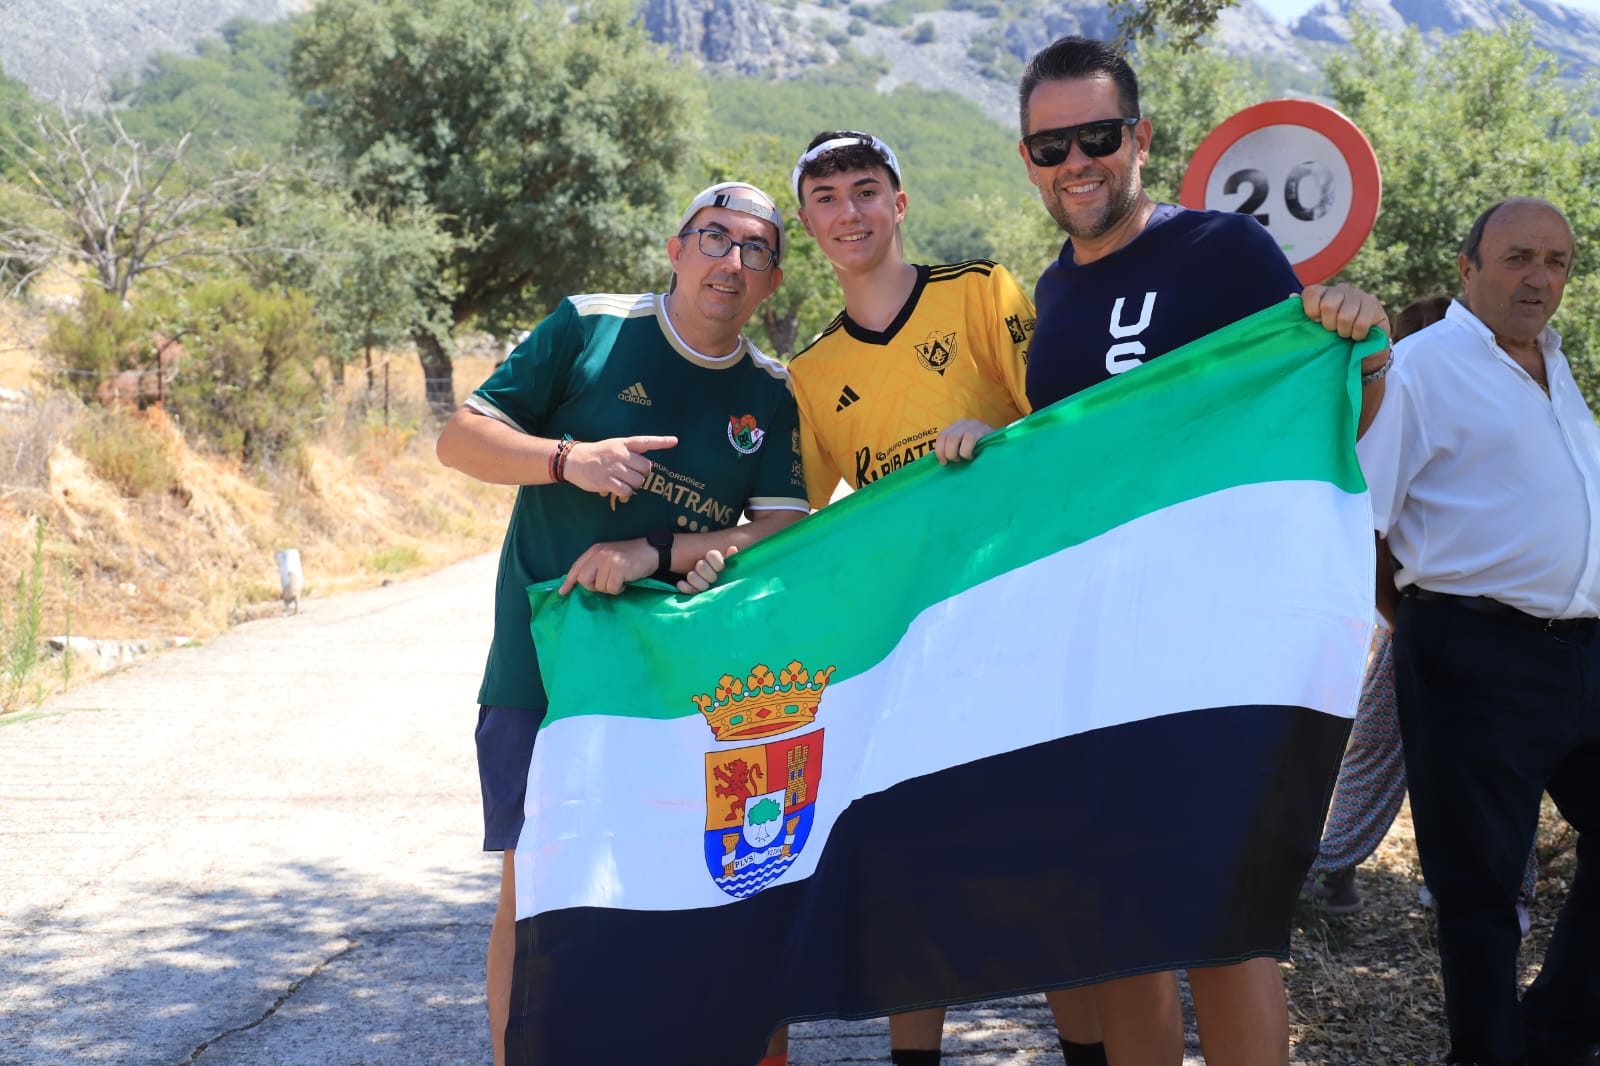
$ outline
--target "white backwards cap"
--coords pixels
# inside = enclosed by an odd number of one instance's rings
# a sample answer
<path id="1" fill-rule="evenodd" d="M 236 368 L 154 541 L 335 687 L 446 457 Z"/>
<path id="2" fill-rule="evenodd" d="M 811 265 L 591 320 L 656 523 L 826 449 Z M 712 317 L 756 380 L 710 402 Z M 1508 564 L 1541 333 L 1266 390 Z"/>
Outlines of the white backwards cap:
<path id="1" fill-rule="evenodd" d="M 777 232 L 776 263 L 781 264 L 786 254 L 786 236 L 782 214 L 771 197 L 763 191 L 747 182 L 732 181 L 719 183 L 704 190 L 692 200 L 680 219 L 676 232 L 682 233 L 699 210 L 708 207 L 720 207 L 745 213 L 772 224 Z"/>

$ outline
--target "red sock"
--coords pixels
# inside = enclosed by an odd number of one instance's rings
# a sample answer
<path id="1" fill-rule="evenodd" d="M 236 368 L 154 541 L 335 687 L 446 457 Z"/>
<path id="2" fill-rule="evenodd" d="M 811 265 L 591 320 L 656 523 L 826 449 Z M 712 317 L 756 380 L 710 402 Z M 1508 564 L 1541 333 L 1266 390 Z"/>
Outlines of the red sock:
<path id="1" fill-rule="evenodd" d="M 768 1056 L 759 1062 L 757 1066 L 787 1066 L 787 1052 Z"/>

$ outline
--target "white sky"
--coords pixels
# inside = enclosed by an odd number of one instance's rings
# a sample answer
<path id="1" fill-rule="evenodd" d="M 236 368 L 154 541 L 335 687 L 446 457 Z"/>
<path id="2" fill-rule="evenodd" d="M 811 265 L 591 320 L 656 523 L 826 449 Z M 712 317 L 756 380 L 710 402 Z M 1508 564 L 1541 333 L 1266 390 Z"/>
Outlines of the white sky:
<path id="1" fill-rule="evenodd" d="M 1315 6 L 1316 0 L 1257 0 L 1258 3 L 1282 22 L 1287 23 Z M 1588 11 L 1600 13 L 1600 0 L 1556 0 L 1568 6 L 1583 9 Z"/>

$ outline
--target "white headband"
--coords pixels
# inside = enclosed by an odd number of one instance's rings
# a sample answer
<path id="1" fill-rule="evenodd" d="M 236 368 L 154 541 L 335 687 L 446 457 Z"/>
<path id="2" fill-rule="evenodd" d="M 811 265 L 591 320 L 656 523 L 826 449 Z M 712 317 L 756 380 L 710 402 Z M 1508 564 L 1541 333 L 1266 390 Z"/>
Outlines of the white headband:
<path id="1" fill-rule="evenodd" d="M 878 153 L 893 175 L 897 183 L 904 184 L 897 158 L 888 145 L 873 135 L 862 133 L 851 133 L 845 136 L 828 140 L 804 152 L 799 158 L 792 172 L 791 180 L 797 199 L 801 199 L 800 184 L 804 168 L 825 153 L 845 147 L 870 147 Z"/>

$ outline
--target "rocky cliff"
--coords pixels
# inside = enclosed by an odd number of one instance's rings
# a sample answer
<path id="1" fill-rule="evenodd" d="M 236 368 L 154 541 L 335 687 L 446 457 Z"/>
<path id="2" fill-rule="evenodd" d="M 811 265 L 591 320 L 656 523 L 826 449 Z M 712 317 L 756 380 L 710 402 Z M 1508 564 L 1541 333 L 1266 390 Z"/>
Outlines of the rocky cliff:
<path id="1" fill-rule="evenodd" d="M 1491 31 L 1518 18 L 1529 20 L 1535 42 L 1578 69 L 1600 66 L 1600 16 L 1545 0 L 1324 0 L 1292 24 L 1293 35 L 1304 40 L 1343 44 L 1349 41 L 1351 15 L 1358 11 L 1382 26 L 1396 30 L 1407 25 L 1448 36 L 1468 30 Z"/>
<path id="2" fill-rule="evenodd" d="M 874 7 L 885 0 L 861 0 L 828 6 L 808 0 L 639 0 L 642 21 L 653 38 L 715 72 L 789 77 L 809 65 L 834 62 L 844 47 L 880 59 L 887 70 L 879 85 L 885 91 L 905 82 L 952 90 L 972 98 L 1000 122 L 1014 121 L 1014 84 L 972 47 L 974 41 L 993 41 L 999 25 L 1002 50 L 1019 61 L 1061 33 L 1109 36 L 1114 30 L 1103 0 L 1059 0 L 1041 19 L 1013 20 L 976 6 L 922 12 L 912 20 L 931 26 L 930 37 L 913 45 L 904 26 L 888 26 L 860 16 L 861 6 Z M 157 51 L 188 52 L 197 39 L 213 34 L 233 16 L 276 20 L 310 8 L 311 0 L 0 0 L 0 67 L 44 97 L 78 97 L 138 68 Z M 1288 27 L 1280 24 L 1253 0 L 1222 13 L 1216 41 L 1229 54 L 1262 57 L 1310 72 L 1318 65 L 1312 55 L 1348 41 L 1351 13 L 1359 8 L 1387 27 L 1411 26 L 1448 35 L 1468 29 L 1490 30 L 1518 17 L 1530 19 L 1536 40 L 1579 71 L 1600 67 L 1600 17 L 1546 0 L 1327 0 Z"/>

